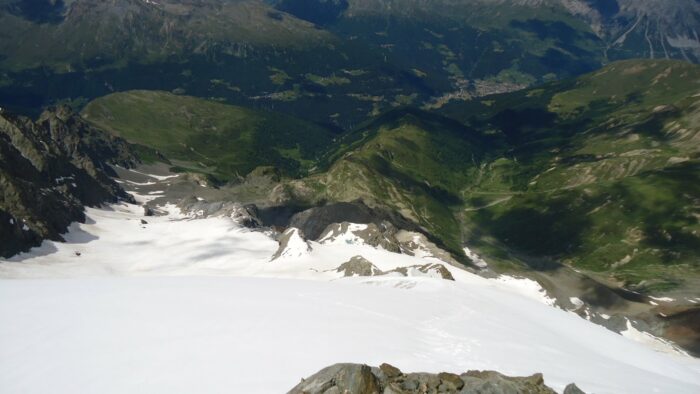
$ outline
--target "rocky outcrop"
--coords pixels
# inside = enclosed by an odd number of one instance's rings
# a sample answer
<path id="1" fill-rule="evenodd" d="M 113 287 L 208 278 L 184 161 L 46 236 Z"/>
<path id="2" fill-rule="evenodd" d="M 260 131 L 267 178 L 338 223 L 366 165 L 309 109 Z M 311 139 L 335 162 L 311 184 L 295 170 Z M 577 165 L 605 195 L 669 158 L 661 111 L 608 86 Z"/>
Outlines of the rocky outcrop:
<path id="1" fill-rule="evenodd" d="M 127 167 L 138 161 L 125 141 L 108 135 L 89 125 L 67 107 L 55 107 L 44 112 L 35 123 L 28 118 L 0 112 L 0 240 L 0 256 L 7 257 L 37 245 L 44 239 L 61 240 L 61 235 L 73 221 L 84 221 L 84 206 L 97 206 L 103 203 L 132 199 L 110 176 L 115 174 L 109 164 L 117 164 Z"/>
<path id="2" fill-rule="evenodd" d="M 371 208 L 359 201 L 354 202 L 345 202 L 329 204 L 324 206 L 312 208 L 296 214 L 290 219 L 289 226 L 299 228 L 307 239 L 314 240 L 319 239 L 329 225 L 346 222 L 350 223 L 363 224 L 373 223 L 381 228 L 384 222 L 392 223 L 393 227 L 410 230 L 417 230 L 417 226 L 404 218 L 394 213 L 384 210 Z"/>
<path id="3" fill-rule="evenodd" d="M 422 233 L 397 229 L 393 224 L 387 221 L 377 223 L 361 224 L 344 222 L 331 224 L 325 229 L 317 240 L 319 243 L 326 244 L 337 242 L 346 243 L 363 244 L 383 249 L 392 252 L 405 254 L 418 257 L 432 257 L 455 266 L 462 266 L 450 253 L 442 249 L 432 242 Z"/>
<path id="4" fill-rule="evenodd" d="M 572 383 L 568 385 L 567 385 L 564 391 L 563 390 L 563 394 L 585 394 L 582 390 L 577 387 L 576 384 Z"/>
<path id="5" fill-rule="evenodd" d="M 365 224 L 352 223 L 346 222 L 329 224 L 321 234 L 317 240 L 321 243 L 332 243 L 339 240 L 348 242 L 360 243 L 381 248 L 388 251 L 397 253 L 401 251 L 399 243 L 395 236 L 398 231 L 390 222 L 385 221 L 378 224 L 373 223 Z"/>
<path id="6" fill-rule="evenodd" d="M 428 263 L 430 264 L 408 266 L 406 267 L 399 267 L 393 270 L 387 272 L 384 274 L 390 274 L 395 273 L 405 277 L 413 276 L 411 277 L 420 276 L 431 277 L 454 281 L 454 278 L 449 270 L 443 264 L 436 264 Z"/>
<path id="7" fill-rule="evenodd" d="M 352 277 L 356 276 L 365 277 L 382 276 L 387 275 L 409 277 L 428 277 L 439 278 L 447 280 L 455 280 L 451 273 L 444 265 L 435 263 L 430 263 L 422 265 L 417 265 L 398 267 L 391 270 L 385 271 L 380 270 L 376 265 L 362 256 L 357 255 L 353 257 L 348 261 L 337 267 L 336 272 L 342 273 L 346 277 Z"/>
<path id="8" fill-rule="evenodd" d="M 354 256 L 348 261 L 342 264 L 338 267 L 336 271 L 343 274 L 346 277 L 360 276 L 367 277 L 372 276 L 383 275 L 383 272 L 376 267 L 373 263 L 361 256 Z"/>
<path id="9" fill-rule="evenodd" d="M 193 196 L 182 200 L 178 205 L 181 210 L 188 213 L 188 215 L 194 218 L 201 218 L 215 216 L 220 216 L 229 217 L 238 224 L 244 227 L 251 228 L 260 228 L 264 224 L 258 216 L 258 208 L 253 204 L 243 205 L 239 203 L 227 201 L 208 202 L 203 200 L 199 200 Z"/>
<path id="10" fill-rule="evenodd" d="M 282 233 L 278 239 L 279 245 L 278 249 L 272 257 L 272 261 L 282 258 L 297 258 L 306 255 L 313 250 L 307 241 L 303 239 L 298 229 L 294 228 L 289 228 Z"/>
<path id="11" fill-rule="evenodd" d="M 379 393 L 381 389 L 381 383 L 376 375 L 369 366 L 356 364 L 337 364 L 323 369 L 307 379 L 303 381 L 289 392 L 289 394 L 311 394 L 374 393 Z"/>
<path id="12" fill-rule="evenodd" d="M 401 253 L 413 256 L 422 257 L 433 257 L 452 265 L 462 267 L 463 265 L 456 260 L 450 253 L 441 248 L 431 241 L 422 233 L 412 231 L 400 230 L 394 235 L 399 245 Z"/>
<path id="13" fill-rule="evenodd" d="M 557 394 L 554 390 L 545 385 L 542 374 L 537 374 L 527 377 L 509 377 L 493 371 L 470 371 L 459 375 L 451 373 L 430 374 L 426 373 L 413 373 L 405 374 L 397 368 L 387 364 L 383 364 L 378 368 L 365 365 L 353 364 L 334 364 L 303 380 L 287 394 L 410 394 L 443 393 L 478 394 Z M 565 394 L 580 394 L 584 393 L 571 383 L 565 390 Z"/>

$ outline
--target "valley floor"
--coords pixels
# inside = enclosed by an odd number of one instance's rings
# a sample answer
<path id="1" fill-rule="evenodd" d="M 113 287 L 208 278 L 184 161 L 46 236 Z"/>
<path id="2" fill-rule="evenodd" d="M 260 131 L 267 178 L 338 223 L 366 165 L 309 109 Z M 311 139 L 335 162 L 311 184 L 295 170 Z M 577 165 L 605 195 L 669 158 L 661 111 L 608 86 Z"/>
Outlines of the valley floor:
<path id="1" fill-rule="evenodd" d="M 529 281 L 509 278 L 489 280 L 454 267 L 448 267 L 455 281 L 423 276 L 342 277 L 335 268 L 352 257 L 360 254 L 383 271 L 433 262 L 433 258 L 394 254 L 343 238 L 328 243 L 290 244 L 282 258 L 270 260 L 279 245 L 267 234 L 242 228 L 228 218 L 216 217 L 193 219 L 170 207 L 166 216 L 144 217 L 140 206 L 123 204 L 88 211 L 89 223 L 73 225 L 64 243 L 45 242 L 40 248 L 0 263 L 0 382 L 3 393 L 166 393 L 218 392 L 279 393 L 291 389 L 303 377 L 336 362 L 390 363 L 405 371 L 460 372 L 476 369 L 492 369 L 512 376 L 543 372 L 547 384 L 559 390 L 572 381 L 588 393 L 700 393 L 700 361 L 663 347 L 654 349 L 604 329 L 568 312 L 549 306 L 547 298 Z"/>

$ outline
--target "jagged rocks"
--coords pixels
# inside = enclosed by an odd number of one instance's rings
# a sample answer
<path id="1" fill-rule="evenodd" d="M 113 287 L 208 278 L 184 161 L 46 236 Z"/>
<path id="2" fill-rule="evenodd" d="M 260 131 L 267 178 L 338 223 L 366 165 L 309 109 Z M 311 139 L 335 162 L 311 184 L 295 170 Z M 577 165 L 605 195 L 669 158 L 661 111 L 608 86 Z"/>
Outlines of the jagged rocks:
<path id="1" fill-rule="evenodd" d="M 417 226 L 409 221 L 391 212 L 371 208 L 359 201 L 357 202 L 345 202 L 330 204 L 324 206 L 312 208 L 296 214 L 290 219 L 289 226 L 299 228 L 307 238 L 314 240 L 319 239 L 329 225 L 346 222 L 360 224 L 367 224 L 372 223 L 376 225 L 380 225 L 384 222 L 392 223 L 394 227 L 411 230 L 415 230 Z"/>
<path id="2" fill-rule="evenodd" d="M 337 268 L 337 272 L 343 273 L 344 277 L 363 276 L 372 276 L 381 275 L 384 273 L 376 267 L 373 263 L 361 256 L 354 256 L 348 261 L 342 264 Z"/>
<path id="3" fill-rule="evenodd" d="M 283 232 L 278 241 L 279 245 L 278 249 L 273 256 L 271 260 L 276 260 L 280 258 L 294 258 L 303 256 L 309 253 L 312 249 L 308 242 L 302 237 L 299 230 L 295 228 L 290 228 Z"/>
<path id="4" fill-rule="evenodd" d="M 554 390 L 545 385 L 542 374 L 537 374 L 527 377 L 509 377 L 493 371 L 470 371 L 460 375 L 445 372 L 437 374 L 421 373 L 413 373 L 405 374 L 397 368 L 387 364 L 383 364 L 378 368 L 371 368 L 365 365 L 351 364 L 336 364 L 320 371 L 302 382 L 291 390 L 289 394 L 396 394 L 458 393 L 463 394 L 557 394 Z M 572 383 L 566 389 L 565 394 L 584 394 Z"/>
<path id="5" fill-rule="evenodd" d="M 403 254 L 421 257 L 434 257 L 449 264 L 457 266 L 462 266 L 450 253 L 442 249 L 428 239 L 424 234 L 413 231 L 400 230 L 394 235 L 397 241 Z"/>
<path id="6" fill-rule="evenodd" d="M 187 212 L 190 217 L 199 218 L 217 216 L 228 217 L 235 221 L 239 225 L 250 228 L 259 228 L 263 226 L 262 220 L 258 217 L 258 209 L 254 204 L 242 205 L 235 202 L 221 201 L 213 202 L 201 201 L 194 197 L 190 197 L 182 200 L 177 206 L 184 212 Z"/>
<path id="7" fill-rule="evenodd" d="M 327 226 L 317 240 L 321 243 L 331 243 L 339 241 L 350 243 L 360 243 L 376 247 L 380 247 L 388 251 L 397 253 L 401 251 L 400 246 L 394 235 L 397 233 L 397 229 L 389 222 L 383 222 L 377 225 L 373 223 L 365 224 L 360 224 L 345 222 L 340 223 L 334 223 Z"/>
<path id="8" fill-rule="evenodd" d="M 37 245 L 44 239 L 62 240 L 61 235 L 73 221 L 84 221 L 84 206 L 96 206 L 106 202 L 115 202 L 120 199 L 133 202 L 132 198 L 115 182 L 109 177 L 115 174 L 109 164 L 117 164 L 127 167 L 137 162 L 126 141 L 110 136 L 89 125 L 67 107 L 62 106 L 46 110 L 35 123 L 27 118 L 0 111 L 0 214 L 0 231 L 3 240 L 0 244 L 0 256 L 7 257 Z"/>
<path id="9" fill-rule="evenodd" d="M 465 385 L 461 392 L 464 393 L 473 393 L 516 394 L 520 393 L 537 394 L 556 394 L 556 392 L 544 384 L 544 380 L 543 375 L 538 373 L 528 377 L 509 377 L 493 371 L 470 371 L 461 375 L 461 379 L 464 381 Z"/>
<path id="10" fill-rule="evenodd" d="M 397 273 L 406 277 L 410 276 L 414 277 L 419 276 L 434 277 L 454 281 L 454 278 L 448 269 L 443 264 L 425 264 L 423 265 L 416 265 L 405 267 L 399 267 L 393 270 L 386 272 L 386 274 Z"/>
<path id="11" fill-rule="evenodd" d="M 576 384 L 572 383 L 568 385 L 567 385 L 564 391 L 563 390 L 563 394 L 585 394 L 582 390 L 577 387 Z"/>
<path id="12" fill-rule="evenodd" d="M 390 252 L 399 253 L 420 257 L 433 257 L 452 265 L 461 266 L 458 261 L 454 259 L 450 253 L 442 249 L 427 239 L 425 235 L 414 231 L 398 230 L 392 223 L 386 221 L 379 223 L 359 224 L 346 222 L 329 224 L 317 240 L 321 243 L 332 243 L 336 242 L 347 243 L 359 243 L 381 248 Z"/>
<path id="13" fill-rule="evenodd" d="M 289 394 L 331 394 L 360 393 L 380 393 L 381 387 L 377 377 L 369 366 L 356 364 L 337 364 L 323 369 L 307 379 L 303 381 L 289 392 Z"/>
<path id="14" fill-rule="evenodd" d="M 383 271 L 370 261 L 359 255 L 353 257 L 348 261 L 340 265 L 335 271 L 343 274 L 343 276 L 348 277 L 358 276 L 365 277 L 390 275 L 408 277 L 430 277 L 439 278 L 447 280 L 454 280 L 453 276 L 447 268 L 442 264 L 432 263 L 402 267 L 398 267 L 388 271 Z"/>

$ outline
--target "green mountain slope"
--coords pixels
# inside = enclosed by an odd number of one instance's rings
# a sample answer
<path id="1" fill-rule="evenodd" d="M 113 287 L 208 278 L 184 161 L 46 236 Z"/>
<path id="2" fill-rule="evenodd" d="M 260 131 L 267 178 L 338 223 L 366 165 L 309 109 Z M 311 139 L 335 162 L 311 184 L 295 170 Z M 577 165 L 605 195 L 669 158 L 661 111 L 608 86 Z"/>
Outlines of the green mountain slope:
<path id="1" fill-rule="evenodd" d="M 697 60 L 699 44 L 692 34 L 698 25 L 697 4 L 690 0 L 671 2 L 656 1 L 649 7 L 644 0 L 610 0 L 618 6 L 605 6 L 590 0 L 455 1 L 383 0 L 195 0 L 116 0 L 107 2 L 95 0 L 0 0 L 0 106 L 36 116 L 45 105 L 65 102 L 78 109 L 92 99 L 118 91 L 141 89 L 183 92 L 191 96 L 220 99 L 232 104 L 288 113 L 301 118 L 349 130 L 373 116 L 404 104 L 433 110 L 451 101 L 511 91 L 548 81 L 575 76 L 596 69 L 610 59 L 663 56 Z"/>
<path id="2" fill-rule="evenodd" d="M 230 53 L 235 54 L 258 47 L 262 48 L 276 45 L 292 49 L 312 48 L 333 41 L 330 34 L 313 28 L 311 24 L 294 18 L 278 19 L 268 17 L 269 8 L 259 2 L 247 0 L 166 1 L 120 0 L 108 2 L 96 0 L 57 1 L 52 19 L 41 19 L 41 7 L 28 5 L 24 1 L 2 0 L 0 4 L 0 31 L 3 37 L 0 49 L 5 56 L 0 62 L 3 69 L 13 71 L 40 68 L 62 72 L 71 72 L 77 68 L 98 69 L 124 66 L 130 62 L 151 63 L 162 61 L 170 57 L 185 58 L 192 52 L 198 54 Z"/>
<path id="3" fill-rule="evenodd" d="M 700 67 L 686 63 L 667 61 L 627 61 L 614 64 L 579 79 L 545 86 L 537 89 L 476 101 L 468 105 L 451 105 L 443 112 L 492 136 L 499 145 L 492 153 L 501 157 L 484 166 L 479 181 L 463 191 L 465 207 L 461 215 L 466 241 L 497 254 L 498 250 L 512 252 L 533 264 L 553 259 L 578 267 L 607 274 L 631 287 L 654 289 L 668 288 L 682 283 L 685 276 L 699 273 L 700 235 L 700 191 L 698 187 L 700 160 Z"/>
<path id="4" fill-rule="evenodd" d="M 294 200 L 310 204 L 325 200 L 336 201 L 351 201 L 360 199 L 370 206 L 382 206 L 396 211 L 421 226 L 457 255 L 461 255 L 460 228 L 455 215 L 461 205 L 459 190 L 475 176 L 477 164 L 483 157 L 483 139 L 458 123 L 445 118 L 416 110 L 400 109 L 386 114 L 370 125 L 347 135 L 339 141 L 321 163 L 322 172 L 303 179 L 290 182 L 288 191 Z"/>
<path id="5" fill-rule="evenodd" d="M 155 91 L 131 91 L 102 97 L 88 104 L 83 111 L 83 117 L 94 125 L 126 139 L 130 143 L 154 149 L 184 170 L 206 173 L 224 182 L 247 174 L 258 166 L 275 166 L 291 177 L 304 174 L 315 165 L 316 160 L 332 141 L 334 133 L 327 129 L 289 116 L 228 105 L 213 101 Z"/>
<path id="6" fill-rule="evenodd" d="M 562 262 L 645 292 L 671 289 L 700 274 L 700 103 L 700 66 L 675 61 L 627 61 L 616 63 L 578 79 L 554 83 L 530 90 L 445 106 L 441 112 L 460 122 L 456 123 L 421 111 L 396 111 L 378 119 L 373 125 L 347 135 L 325 159 L 331 162 L 326 171 L 289 184 L 292 195 L 303 200 L 349 201 L 360 198 L 371 204 L 395 209 L 440 239 L 451 251 L 458 253 L 464 244 L 476 249 L 497 265 L 519 261 L 540 270 Z"/>
<path id="7" fill-rule="evenodd" d="M 275 200 L 303 206 L 360 199 L 369 205 L 394 210 L 419 225 L 450 251 L 466 260 L 461 248 L 466 245 L 480 252 L 496 266 L 546 268 L 561 262 L 642 291 L 659 291 L 681 286 L 700 273 L 700 171 L 700 67 L 683 61 L 634 61 L 617 62 L 580 78 L 551 83 L 536 88 L 444 106 L 439 113 L 407 108 L 395 109 L 350 132 L 335 135 L 322 128 L 287 117 L 242 109 L 211 101 L 157 92 L 133 92 L 108 96 L 89 104 L 83 114 L 88 120 L 133 142 L 156 149 L 179 166 L 230 180 L 264 164 L 280 167 L 289 176 L 276 191 Z"/>

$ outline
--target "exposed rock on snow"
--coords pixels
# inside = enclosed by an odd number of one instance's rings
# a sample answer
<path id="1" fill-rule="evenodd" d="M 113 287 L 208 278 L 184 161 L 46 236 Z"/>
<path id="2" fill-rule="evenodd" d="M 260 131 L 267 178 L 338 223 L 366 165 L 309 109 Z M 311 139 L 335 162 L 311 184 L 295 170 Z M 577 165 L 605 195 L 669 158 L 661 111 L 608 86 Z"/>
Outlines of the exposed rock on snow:
<path id="1" fill-rule="evenodd" d="M 448 269 L 447 270 L 443 264 L 426 264 L 422 265 L 418 265 L 403 267 L 398 267 L 385 273 L 388 274 L 396 273 L 406 277 L 427 277 L 438 278 L 448 280 L 454 280 L 454 278 Z"/>
<path id="2" fill-rule="evenodd" d="M 111 177 L 114 173 L 108 163 L 120 163 L 126 166 L 134 164 L 137 160 L 124 140 L 110 136 L 92 127 L 66 106 L 59 106 L 46 110 L 36 121 L 2 111 L 0 115 L 0 256 L 8 257 L 40 244 L 42 239 L 61 240 L 63 234 L 72 222 L 86 220 L 83 211 L 84 206 L 96 206 L 108 202 L 115 202 L 120 199 L 134 201 Z M 22 218 L 20 222 L 9 218 Z"/>
<path id="3" fill-rule="evenodd" d="M 442 249 L 428 239 L 424 234 L 412 231 L 401 230 L 396 233 L 395 236 L 398 242 L 402 253 L 409 255 L 423 258 L 432 257 L 455 266 L 464 266 L 454 259 L 450 253 Z"/>
<path id="4" fill-rule="evenodd" d="M 324 244 L 329 244 L 341 242 L 352 244 L 363 244 L 381 248 L 391 252 L 399 252 L 400 248 L 395 236 L 397 230 L 390 222 L 383 222 L 378 225 L 373 223 L 367 224 L 360 224 L 345 222 L 340 223 L 334 223 L 327 226 L 320 236 L 318 242 Z"/>
<path id="5" fill-rule="evenodd" d="M 378 368 L 357 364 L 336 364 L 325 368 L 303 381 L 291 390 L 288 394 L 324 394 L 337 393 L 370 394 L 379 393 L 396 394 L 443 393 L 478 394 L 516 394 L 520 393 L 537 394 L 557 394 L 554 390 L 545 385 L 542 374 L 537 374 L 527 377 L 511 377 L 492 371 L 470 371 L 460 375 L 445 372 L 436 374 L 424 373 L 411 373 L 405 374 L 395 367 L 385 363 Z M 565 394 L 584 394 L 575 384 L 571 384 L 565 388 Z"/>
<path id="6" fill-rule="evenodd" d="M 359 255 L 353 257 L 348 261 L 339 266 L 335 271 L 342 273 L 346 277 L 358 276 L 365 277 L 389 275 L 395 276 L 412 277 L 426 277 L 439 278 L 449 280 L 454 280 L 454 278 L 448 269 L 443 264 L 432 263 L 421 265 L 415 265 L 398 267 L 385 272 L 376 267 L 372 262 Z"/>
<path id="7" fill-rule="evenodd" d="M 149 392 L 187 393 L 201 391 L 205 381 L 207 392 L 227 392 L 234 386 L 245 392 L 283 392 L 298 382 L 298 378 L 323 365 L 343 360 L 364 364 L 385 360 L 407 370 L 438 371 L 497 370 L 514 376 L 543 372 L 549 385 L 560 392 L 573 380 L 588 392 L 620 394 L 666 392 L 696 394 L 700 385 L 698 360 L 662 349 L 656 351 L 544 303 L 546 298 L 537 284 L 512 278 L 488 279 L 444 263 L 455 281 L 425 277 L 419 267 L 443 263 L 434 258 L 393 253 L 364 244 L 305 242 L 297 229 L 289 229 L 287 244 L 280 253 L 295 251 L 270 262 L 280 245 L 268 234 L 243 228 L 226 215 L 193 219 L 171 205 L 157 208 L 166 214 L 149 217 L 147 226 L 142 226 L 143 210 L 139 205 L 120 204 L 86 211 L 88 223 L 72 225 L 64 243 L 46 242 L 39 248 L 0 263 L 0 314 L 13 324 L 0 326 L 0 385 L 5 391 L 34 393 L 87 391 L 104 393 Z M 355 256 L 362 256 L 387 276 L 345 277 L 336 269 Z M 41 377 L 25 371 L 28 360 Z M 275 370 L 274 374 L 259 375 L 263 370 Z"/>
<path id="8" fill-rule="evenodd" d="M 339 244 L 347 244 L 366 245 L 382 249 L 391 252 L 404 254 L 421 258 L 433 258 L 455 266 L 462 266 L 450 253 L 442 249 L 427 239 L 424 234 L 412 231 L 398 230 L 392 223 L 385 221 L 378 224 L 373 223 L 363 224 L 344 222 L 331 224 L 326 228 L 318 239 L 319 243 L 326 245 Z"/>
<path id="9" fill-rule="evenodd" d="M 346 277 L 361 276 L 368 277 L 372 276 L 383 275 L 383 272 L 380 270 L 373 264 L 369 261 L 363 257 L 358 255 L 353 257 L 348 261 L 342 264 L 338 267 L 336 271 L 342 273 Z"/>
<path id="10" fill-rule="evenodd" d="M 381 227 L 383 222 L 391 223 L 393 227 L 410 230 L 417 230 L 416 225 L 404 218 L 400 217 L 393 213 L 378 209 L 374 209 L 367 206 L 361 202 L 353 202 L 349 203 L 341 203 L 329 204 L 325 206 L 312 208 L 294 215 L 290 220 L 289 226 L 299 228 L 308 240 L 319 240 L 329 225 L 346 222 L 360 224 L 368 224 L 372 223 Z"/>
<path id="11" fill-rule="evenodd" d="M 353 393 L 361 394 L 368 393 L 380 393 L 381 387 L 378 378 L 373 373 L 370 367 L 366 365 L 350 364 L 338 364 L 325 368 L 304 381 L 290 391 L 289 394 L 308 394 Z"/>
<path id="12" fill-rule="evenodd" d="M 279 238 L 279 247 L 273 256 L 271 260 L 276 260 L 280 258 L 289 257 L 294 258 L 303 256 L 312 251 L 310 244 L 304 240 L 300 233 L 299 229 L 293 228 L 288 228 Z"/>
<path id="13" fill-rule="evenodd" d="M 585 394 L 581 389 L 576 386 L 576 384 L 572 383 L 568 385 L 563 392 L 563 394 Z"/>
<path id="14" fill-rule="evenodd" d="M 244 205 L 234 202 L 209 202 L 192 197 L 185 199 L 178 204 L 178 207 L 190 217 L 193 218 L 218 217 L 229 217 L 236 223 L 244 227 L 251 228 L 258 228 L 263 226 L 262 222 L 258 216 L 258 210 L 256 206 L 252 204 Z"/>

